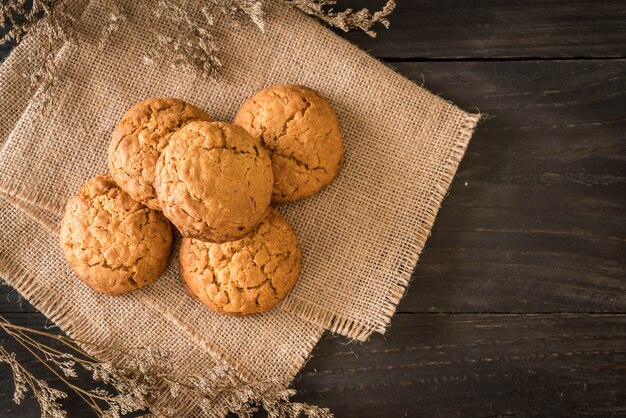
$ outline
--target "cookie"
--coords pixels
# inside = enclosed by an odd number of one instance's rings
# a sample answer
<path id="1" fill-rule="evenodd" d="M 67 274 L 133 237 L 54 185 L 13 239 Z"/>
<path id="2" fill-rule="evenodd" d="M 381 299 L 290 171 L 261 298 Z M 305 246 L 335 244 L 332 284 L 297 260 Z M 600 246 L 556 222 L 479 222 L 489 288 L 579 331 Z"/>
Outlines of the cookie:
<path id="1" fill-rule="evenodd" d="M 163 212 L 180 231 L 183 236 L 214 242 L 222 242 L 240 239 L 249 233 L 262 219 L 271 199 L 273 177 L 270 158 L 265 150 L 241 127 L 221 122 L 191 122 L 173 135 L 168 146 L 163 150 L 157 164 L 155 185 L 159 202 Z"/>
<path id="2" fill-rule="evenodd" d="M 134 105 L 123 116 L 114 130 L 108 151 L 108 158 L 109 170 L 115 182 L 135 200 L 153 209 L 160 210 L 154 188 L 154 174 L 155 166 L 161 151 L 167 144 L 172 134 L 191 120 L 208 120 L 208 115 L 197 107 L 178 99 L 170 98 L 150 98 Z"/>
<path id="3" fill-rule="evenodd" d="M 72 197 L 67 204 L 60 231 L 60 242 L 64 255 L 77 276 L 98 292 L 110 295 L 117 295 L 131 291 L 154 282 L 165 268 L 172 243 L 172 234 L 171 225 L 162 214 L 135 201 L 115 184 L 110 175 L 98 175 L 84 184 L 77 195 Z"/>
<path id="4" fill-rule="evenodd" d="M 266 216 L 253 233 L 240 240 L 221 244 L 204 242 L 183 237 L 179 254 L 181 276 L 189 292 L 210 308 L 219 313 L 231 315 L 246 315 L 268 311 L 287 295 L 298 279 L 301 259 L 301 253 L 296 236 L 289 224 L 275 209 L 270 208 Z"/>
<path id="5" fill-rule="evenodd" d="M 234 119 L 234 123 L 243 127 L 270 152 L 274 175 L 273 202 L 280 203 L 293 201 L 311 196 L 333 181 L 339 172 L 343 160 L 344 148 L 338 119 L 327 100 L 309 88 L 293 85 L 276 85 L 263 90 L 245 102 Z"/>

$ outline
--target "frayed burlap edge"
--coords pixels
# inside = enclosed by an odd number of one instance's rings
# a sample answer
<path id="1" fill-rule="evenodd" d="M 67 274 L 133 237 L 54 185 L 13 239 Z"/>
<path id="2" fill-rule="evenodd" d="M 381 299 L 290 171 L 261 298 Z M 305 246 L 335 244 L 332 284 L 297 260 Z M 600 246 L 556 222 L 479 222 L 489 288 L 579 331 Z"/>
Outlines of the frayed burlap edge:
<path id="1" fill-rule="evenodd" d="M 475 127 L 481 118 L 481 114 L 468 114 L 462 124 L 456 136 L 457 140 L 444 164 L 442 173 L 438 181 L 434 184 L 428 199 L 430 203 L 425 209 L 426 217 L 418 229 L 407 254 L 405 263 L 401 266 L 399 274 L 386 297 L 384 309 L 380 312 L 377 323 L 365 323 L 331 312 L 328 307 L 323 307 L 297 297 L 291 297 L 281 303 L 279 308 L 332 332 L 340 334 L 357 341 L 366 341 L 375 331 L 384 334 L 409 284 L 412 275 L 435 221 L 438 212 L 452 182 L 469 143 Z"/>
<path id="2" fill-rule="evenodd" d="M 235 369 L 243 379 L 250 383 L 255 381 L 253 373 L 242 365 L 228 353 L 217 347 L 192 328 L 176 315 L 153 298 L 145 294 L 140 294 L 141 301 L 153 310 L 157 312 L 183 332 L 193 341 L 200 346 L 207 352 L 217 361 L 229 365 Z M 284 376 L 282 381 L 277 383 L 287 386 L 306 362 L 310 353 L 319 340 L 319 336 L 311 338 L 303 349 L 299 354 L 296 360 L 289 369 L 288 375 Z M 324 328 L 320 326 L 320 334 L 322 334 Z"/>
<path id="3" fill-rule="evenodd" d="M 22 201 L 27 204 L 33 205 L 39 208 L 60 216 L 64 209 L 67 199 L 62 197 L 44 193 L 42 191 L 34 190 L 19 183 L 14 179 L 0 181 L 0 193 Z"/>
<path id="4" fill-rule="evenodd" d="M 53 213 L 39 207 L 35 204 L 31 204 L 13 196 L 0 191 L 0 199 L 4 200 L 13 206 L 19 209 L 29 217 L 33 219 L 51 234 L 55 236 L 59 236 L 60 227 L 59 223 L 55 218 L 57 217 Z"/>

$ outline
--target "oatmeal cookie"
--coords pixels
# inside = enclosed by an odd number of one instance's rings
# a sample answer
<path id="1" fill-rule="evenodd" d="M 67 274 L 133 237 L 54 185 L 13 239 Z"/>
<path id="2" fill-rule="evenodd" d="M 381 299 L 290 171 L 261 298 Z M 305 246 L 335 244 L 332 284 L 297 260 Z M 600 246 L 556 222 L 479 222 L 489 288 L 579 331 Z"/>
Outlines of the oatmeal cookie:
<path id="1" fill-rule="evenodd" d="M 274 183 L 272 201 L 278 203 L 288 202 L 311 196 L 333 181 L 340 171 L 344 152 L 344 148 L 338 118 L 327 100 L 309 88 L 293 85 L 275 85 L 261 91 L 245 102 L 234 119 L 234 123 L 243 127 L 270 152 L 274 176 Z"/>
<path id="2" fill-rule="evenodd" d="M 162 214 L 135 201 L 115 184 L 109 175 L 98 175 L 84 184 L 77 195 L 72 197 L 67 204 L 60 231 L 60 242 L 64 255 L 72 268 L 80 279 L 99 292 L 110 295 L 117 295 L 131 291 L 154 282 L 165 268 L 172 243 L 172 234 L 171 225 Z"/>
<path id="3" fill-rule="evenodd" d="M 187 123 L 196 120 L 208 120 L 208 115 L 197 107 L 178 99 L 170 98 L 151 98 L 133 105 L 123 116 L 114 130 L 108 151 L 108 160 L 109 170 L 115 182 L 134 199 L 154 210 L 160 210 L 154 188 L 154 176 L 155 166 L 161 151 L 167 144 L 172 134 Z"/>
<path id="4" fill-rule="evenodd" d="M 273 177 L 270 158 L 264 149 L 241 127 L 221 122 L 191 122 L 173 135 L 168 146 L 163 150 L 157 163 L 155 184 L 160 205 L 164 213 L 180 231 L 183 236 L 214 242 L 222 242 L 240 239 L 254 229 L 262 219 L 271 199 Z"/>
<path id="5" fill-rule="evenodd" d="M 183 237 L 179 254 L 181 275 L 189 292 L 213 310 L 219 313 L 231 315 L 246 315 L 268 311 L 287 295 L 298 279 L 301 259 L 301 252 L 295 234 L 286 220 L 274 209 L 270 208 L 266 216 L 253 233 L 240 240 L 221 244 L 204 242 Z"/>

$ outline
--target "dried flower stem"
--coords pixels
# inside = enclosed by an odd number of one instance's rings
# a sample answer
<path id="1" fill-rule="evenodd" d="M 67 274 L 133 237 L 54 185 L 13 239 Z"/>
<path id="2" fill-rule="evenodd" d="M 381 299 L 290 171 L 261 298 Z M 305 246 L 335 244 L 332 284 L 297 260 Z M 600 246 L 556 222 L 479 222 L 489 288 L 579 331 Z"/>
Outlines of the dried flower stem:
<path id="1" fill-rule="evenodd" d="M 98 413 L 99 411 L 96 402 L 91 398 L 97 398 L 104 399 L 97 395 L 86 391 L 76 386 L 70 382 L 66 379 L 45 361 L 35 352 L 25 344 L 21 342 L 19 338 L 17 338 L 9 332 L 9 335 L 11 335 L 25 348 L 36 358 L 49 370 L 60 380 L 66 385 L 72 389 L 77 395 L 91 407 L 94 412 Z"/>
<path id="2" fill-rule="evenodd" d="M 244 21 L 251 21 L 262 33 L 265 29 L 265 14 L 263 0 L 207 0 L 201 10 L 206 22 L 201 22 L 192 18 L 181 5 L 179 0 L 137 0 L 151 22 L 133 22 L 150 31 L 155 45 L 145 53 L 146 62 L 150 63 L 165 60 L 176 66 L 182 66 L 193 70 L 205 77 L 215 77 L 222 64 L 218 56 L 219 48 L 211 31 L 214 22 L 221 19 L 229 22 L 233 28 L 239 28 Z M 29 76 L 32 85 L 38 88 L 42 108 L 51 107 L 54 84 L 58 81 L 58 71 L 54 62 L 59 46 L 73 37 L 75 17 L 60 0 L 33 0 L 30 8 L 28 0 L 4 0 L 0 8 L 0 30 L 6 31 L 0 41 L 0 45 L 12 41 L 19 41 L 28 31 L 37 30 L 42 34 L 42 42 L 33 49 L 33 59 L 42 64 Z M 383 9 L 372 14 L 368 9 L 357 10 L 349 9 L 339 12 L 325 8 L 336 4 L 336 0 L 284 0 L 286 4 L 297 8 L 308 14 L 316 17 L 331 26 L 347 31 L 354 29 L 361 30 L 373 37 L 377 36 L 372 27 L 379 23 L 386 27 L 390 26 L 388 17 L 396 5 L 394 0 L 388 0 Z M 103 49 L 109 39 L 128 21 L 132 21 L 133 17 L 122 0 L 109 0 L 109 9 L 105 16 L 107 20 L 97 41 Z"/>
<path id="3" fill-rule="evenodd" d="M 327 409 L 288 400 L 296 391 L 281 388 L 280 385 L 264 382 L 253 385 L 243 382 L 232 369 L 221 366 L 216 367 L 206 376 L 181 376 L 175 373 L 166 353 L 150 348 L 121 349 L 113 346 L 103 346 L 13 324 L 0 315 L 0 329 L 13 338 L 28 352 L 48 369 L 62 383 L 77 394 L 97 415 L 116 418 L 130 412 L 150 411 L 151 416 L 162 417 L 176 416 L 176 411 L 160 404 L 154 394 L 167 393 L 170 398 L 175 398 L 183 394 L 197 403 L 198 407 L 205 411 L 216 408 L 221 399 L 230 399 L 227 410 L 246 418 L 261 408 L 267 411 L 270 417 L 296 417 L 302 415 L 325 418 L 333 416 Z M 67 396 L 65 392 L 50 387 L 42 380 L 35 377 L 18 362 L 15 356 L 0 345 L 0 361 L 10 365 L 15 383 L 14 401 L 19 404 L 30 387 L 39 404 L 44 417 L 60 418 L 66 416 L 57 400 Z M 71 379 L 78 377 L 77 367 L 92 373 L 92 380 L 113 387 L 117 393 L 113 394 L 102 388 L 88 390 L 77 385 Z M 101 362 L 76 345 L 80 345 L 123 357 L 124 365 Z M 67 354 L 33 337 L 50 338 L 61 343 L 70 350 Z"/>
<path id="4" fill-rule="evenodd" d="M 383 9 L 372 14 L 367 8 L 365 8 L 355 11 L 349 8 L 337 13 L 333 9 L 325 10 L 326 6 L 334 6 L 337 2 L 334 0 L 285 0 L 287 4 L 297 8 L 310 15 L 314 16 L 329 25 L 340 29 L 346 32 L 356 29 L 361 30 L 372 37 L 376 37 L 376 32 L 371 28 L 377 23 L 381 24 L 387 29 L 390 23 L 388 17 L 395 8 L 396 5 L 394 0 L 388 0 Z"/>

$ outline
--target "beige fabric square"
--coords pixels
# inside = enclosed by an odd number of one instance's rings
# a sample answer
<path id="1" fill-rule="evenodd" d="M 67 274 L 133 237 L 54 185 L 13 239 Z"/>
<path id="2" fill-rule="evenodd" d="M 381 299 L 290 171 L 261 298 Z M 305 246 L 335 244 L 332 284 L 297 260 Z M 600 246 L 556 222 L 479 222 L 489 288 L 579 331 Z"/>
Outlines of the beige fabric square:
<path id="1" fill-rule="evenodd" d="M 94 40 L 100 33 L 110 6 L 106 0 L 75 1 L 74 7 L 86 6 L 79 22 L 80 45 L 65 44 L 57 57 L 61 76 L 53 113 L 43 117 L 36 112 L 27 93 L 27 83 L 14 76 L 28 71 L 24 56 L 28 43 L 37 42 L 36 35 L 19 46 L 0 68 L 0 93 L 8 99 L 0 102 L 0 131 L 4 145 L 0 153 L 0 193 L 48 229 L 36 246 L 26 251 L 13 245 L 2 247 L 4 262 L 18 263 L 35 277 L 41 277 L 40 269 L 51 263 L 65 286 L 47 296 L 38 285 L 21 285 L 9 275 L 8 282 L 24 291 L 46 314 L 45 304 L 80 301 L 66 291 L 70 287 L 84 298 L 73 310 L 99 312 L 107 326 L 124 327 L 117 317 L 106 313 L 120 301 L 91 294 L 64 265 L 57 241 L 51 233 L 66 201 L 87 179 L 106 170 L 106 146 L 115 123 L 130 105 L 149 96 L 175 96 L 204 108 L 213 120 L 230 121 L 243 101 L 262 88 L 277 83 L 295 83 L 309 86 L 328 98 L 340 117 L 346 147 L 345 164 L 338 178 L 321 193 L 305 200 L 277 207 L 295 228 L 304 253 L 301 279 L 287 298 L 272 313 L 249 318 L 222 318 L 207 311 L 183 294 L 174 262 L 158 283 L 119 300 L 146 311 L 155 324 L 162 320 L 216 358 L 234 364 L 244 376 L 284 376 L 288 381 L 301 365 L 324 328 L 364 341 L 373 332 L 384 332 L 407 285 L 441 203 L 463 155 L 479 116 L 467 113 L 399 75 L 310 18 L 276 0 L 266 1 L 268 15 L 265 34 L 251 27 L 235 31 L 217 25 L 217 38 L 224 67 L 215 83 L 187 71 L 166 66 L 146 67 L 142 55 L 151 42 L 143 26 L 125 22 L 102 51 Z M 65 329 L 75 329 L 71 318 L 59 313 L 52 318 Z M 129 1 L 136 21 L 148 21 L 141 16 L 147 12 Z M 202 0 L 185 1 L 190 10 L 198 10 Z M 268 344 L 277 351 L 274 357 L 265 349 Z M 53 276 L 47 286 L 56 286 Z"/>

